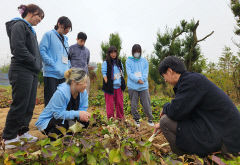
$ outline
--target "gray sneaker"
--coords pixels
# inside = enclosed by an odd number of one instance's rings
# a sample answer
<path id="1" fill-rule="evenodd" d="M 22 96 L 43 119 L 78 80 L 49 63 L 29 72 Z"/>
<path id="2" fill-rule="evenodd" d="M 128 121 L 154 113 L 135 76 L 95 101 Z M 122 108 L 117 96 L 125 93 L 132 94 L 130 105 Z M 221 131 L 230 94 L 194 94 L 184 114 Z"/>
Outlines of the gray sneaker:
<path id="1" fill-rule="evenodd" d="M 140 121 L 139 120 L 135 120 L 135 123 L 134 123 L 136 127 L 138 127 L 139 129 L 140 125 Z"/>
<path id="2" fill-rule="evenodd" d="M 16 138 L 8 140 L 4 140 L 3 143 L 5 144 L 3 144 L 5 147 L 5 149 L 12 149 L 16 148 L 19 144 L 22 145 L 25 143 L 19 139 L 19 136 L 16 137 Z"/>
<path id="3" fill-rule="evenodd" d="M 33 136 L 30 134 L 28 133 L 30 132 L 27 132 L 22 135 L 18 137 L 20 138 L 18 139 L 27 139 L 27 142 L 31 143 L 34 142 L 35 142 L 39 139 L 37 137 Z"/>
<path id="4" fill-rule="evenodd" d="M 154 124 L 152 120 L 149 120 L 148 123 L 148 125 L 154 127 Z"/>

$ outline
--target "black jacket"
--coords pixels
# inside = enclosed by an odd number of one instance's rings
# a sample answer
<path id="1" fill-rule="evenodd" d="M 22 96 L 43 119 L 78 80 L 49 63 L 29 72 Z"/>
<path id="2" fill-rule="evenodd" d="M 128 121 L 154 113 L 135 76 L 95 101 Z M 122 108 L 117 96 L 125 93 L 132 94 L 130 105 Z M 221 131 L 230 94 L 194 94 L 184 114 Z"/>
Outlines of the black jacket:
<path id="1" fill-rule="evenodd" d="M 27 71 L 29 72 L 29 71 L 35 74 L 38 74 L 42 67 L 42 63 L 39 49 L 36 35 L 34 34 L 28 26 L 27 23 L 21 20 L 15 20 L 6 23 L 6 28 L 7 32 L 10 42 L 10 47 L 12 55 L 11 61 L 10 70 Z"/>
<path id="2" fill-rule="evenodd" d="M 170 118 L 178 122 L 176 140 L 176 145 L 182 150 L 190 153 L 194 153 L 200 155 L 204 155 L 220 150 L 223 144 L 227 147 L 228 152 L 233 153 L 240 152 L 240 114 L 236 107 L 227 95 L 223 91 L 210 81 L 205 76 L 201 75 L 202 74 L 186 72 L 181 75 L 179 80 L 175 87 L 174 86 L 175 97 L 172 102 L 164 105 L 163 112 L 165 114 Z"/>
<path id="3" fill-rule="evenodd" d="M 114 94 L 113 82 L 112 77 L 112 64 L 109 63 L 111 62 L 106 61 L 107 63 L 107 80 L 108 80 L 106 84 L 103 78 L 103 85 L 102 90 L 106 93 L 110 94 Z M 121 90 L 124 91 L 126 87 L 124 78 L 125 77 L 121 76 Z M 123 73 L 122 65 L 120 60 L 116 60 L 118 61 L 116 62 L 118 67 L 121 70 L 119 71 Z"/>

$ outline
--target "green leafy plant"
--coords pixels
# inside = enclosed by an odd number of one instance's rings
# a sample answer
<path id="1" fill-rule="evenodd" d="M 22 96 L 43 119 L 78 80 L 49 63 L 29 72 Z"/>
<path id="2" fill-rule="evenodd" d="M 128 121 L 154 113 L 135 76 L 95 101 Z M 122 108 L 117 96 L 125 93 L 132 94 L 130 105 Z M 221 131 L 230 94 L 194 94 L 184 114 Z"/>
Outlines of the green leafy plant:
<path id="1" fill-rule="evenodd" d="M 45 164 L 92 164 L 90 165 L 100 164 L 156 164 L 151 155 L 151 143 L 145 143 L 145 140 L 141 138 L 132 138 L 137 133 L 137 129 L 130 120 L 122 121 L 115 120 L 113 119 L 109 120 L 96 109 L 91 118 L 89 128 L 83 129 L 80 123 L 77 123 L 68 130 L 62 127 L 58 127 L 59 130 L 64 136 L 60 138 L 55 134 L 48 135 L 58 139 L 56 141 L 52 141 L 48 138 L 39 141 L 35 144 L 31 145 L 26 145 L 25 147 L 19 146 L 16 153 L 10 154 L 6 154 L 2 155 L 3 161 L 6 164 L 38 164 L 36 163 Z M 73 135 L 69 135 L 70 132 Z"/>

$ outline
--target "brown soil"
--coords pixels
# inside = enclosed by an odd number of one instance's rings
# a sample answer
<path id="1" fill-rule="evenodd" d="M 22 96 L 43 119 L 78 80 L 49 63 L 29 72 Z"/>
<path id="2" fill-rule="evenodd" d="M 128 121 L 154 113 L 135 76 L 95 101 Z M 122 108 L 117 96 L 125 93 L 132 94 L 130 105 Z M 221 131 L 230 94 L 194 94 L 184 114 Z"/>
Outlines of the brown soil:
<path id="1" fill-rule="evenodd" d="M 0 93 L 3 92 L 7 92 L 7 90 L 5 89 L 0 88 Z"/>
<path id="2" fill-rule="evenodd" d="M 44 105 L 39 105 L 35 106 L 35 107 L 32 119 L 30 123 L 29 129 L 31 130 L 29 131 L 31 135 L 38 137 L 40 139 L 47 137 L 45 136 L 39 131 L 38 130 L 35 126 L 35 122 L 37 121 L 39 115 L 42 111 L 44 109 Z M 0 131 L 1 135 L 4 128 L 6 120 L 6 117 L 8 113 L 9 109 L 10 108 L 2 108 L 4 109 L 0 109 Z"/>
<path id="3" fill-rule="evenodd" d="M 167 141 L 162 133 L 161 133 L 157 135 L 152 142 L 152 145 L 154 149 L 154 151 L 157 155 L 161 156 L 162 154 L 166 154 L 170 152 L 171 150 L 169 145 L 162 147 L 160 146 L 163 144 L 167 143 Z M 146 141 L 152 136 L 154 128 L 148 125 L 146 121 L 142 121 L 141 124 L 140 129 L 139 127 L 138 131 L 134 131 L 134 135 L 133 138 L 135 138 L 135 139 L 140 137 L 145 141 Z M 130 136 L 132 136 L 131 134 Z"/>
<path id="4" fill-rule="evenodd" d="M 38 137 L 40 139 L 42 139 L 46 137 L 46 136 L 41 133 L 37 128 L 35 125 L 36 121 L 37 121 L 38 117 L 44 108 L 44 105 L 43 104 L 39 105 L 36 105 L 34 111 L 32 119 L 30 123 L 29 129 L 31 130 L 29 131 L 31 135 Z M 10 108 L 4 108 L 0 109 L 0 133 L 1 135 L 4 128 L 6 120 L 6 116 L 7 116 L 9 109 Z M 89 112 L 90 112 L 95 109 L 96 108 L 89 108 Z"/>

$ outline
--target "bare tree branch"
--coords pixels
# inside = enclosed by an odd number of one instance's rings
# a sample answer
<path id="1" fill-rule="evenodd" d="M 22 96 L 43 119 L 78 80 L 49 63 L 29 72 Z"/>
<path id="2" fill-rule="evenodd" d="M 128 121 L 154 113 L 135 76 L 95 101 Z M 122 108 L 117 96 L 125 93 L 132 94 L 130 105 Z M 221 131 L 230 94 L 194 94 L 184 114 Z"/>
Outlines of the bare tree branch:
<path id="1" fill-rule="evenodd" d="M 199 25 L 199 19 L 196 24 L 195 23 L 193 31 L 196 30 Z"/>
<path id="2" fill-rule="evenodd" d="M 212 32 L 203 38 L 197 41 L 197 43 L 202 41 L 209 37 L 210 36 L 215 32 L 213 30 Z"/>
<path id="3" fill-rule="evenodd" d="M 193 31 L 192 29 L 194 42 L 193 45 L 193 47 L 195 47 L 197 43 L 197 35 L 196 31 L 198 26 L 199 26 L 199 19 L 196 24 L 194 26 Z"/>
<path id="4" fill-rule="evenodd" d="M 186 31 L 183 30 L 177 34 L 171 38 L 173 39 L 171 40 L 174 40 L 183 33 Z"/>

